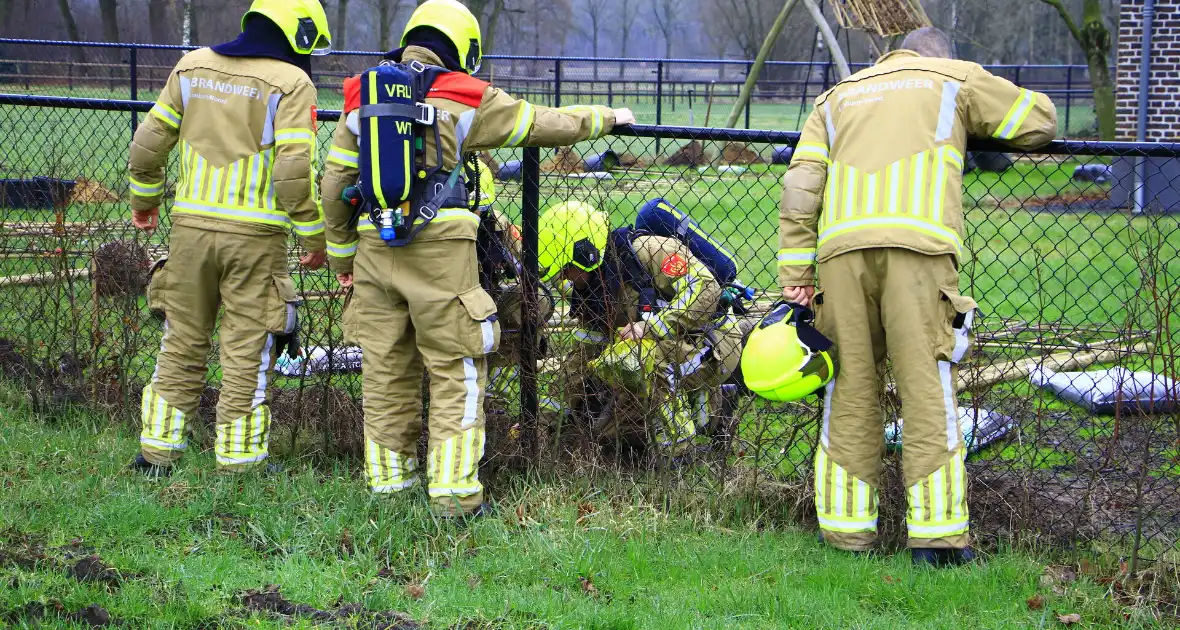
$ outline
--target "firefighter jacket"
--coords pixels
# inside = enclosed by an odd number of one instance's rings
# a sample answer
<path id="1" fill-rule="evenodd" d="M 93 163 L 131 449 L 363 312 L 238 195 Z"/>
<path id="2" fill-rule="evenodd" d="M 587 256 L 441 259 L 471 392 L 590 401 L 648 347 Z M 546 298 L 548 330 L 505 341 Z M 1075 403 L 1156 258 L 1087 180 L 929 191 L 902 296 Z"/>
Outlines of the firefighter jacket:
<path id="1" fill-rule="evenodd" d="M 316 91 L 309 77 L 298 67 L 275 59 L 226 57 L 204 48 L 186 54 L 173 70 L 159 98 L 134 135 L 129 163 L 132 210 L 141 211 L 159 207 L 164 191 L 165 166 L 172 148 L 179 142 L 181 171 L 172 208 L 173 224 L 248 235 L 295 232 L 305 250 L 315 251 L 324 249 L 324 226 L 315 177 L 316 145 L 315 122 Z"/>
<path id="2" fill-rule="evenodd" d="M 961 197 L 964 154 L 968 137 L 992 138 L 1018 149 L 1033 149 L 1054 139 L 1057 131 L 1056 109 L 1047 95 L 1020 88 L 971 62 L 923 57 L 909 50 L 899 50 L 883 56 L 876 65 L 857 73 L 818 97 L 804 128 L 785 178 L 780 210 L 779 281 L 783 287 L 808 286 L 814 283 L 814 264 L 852 250 L 881 247 L 901 247 L 929 255 L 948 254 L 961 257 L 964 235 L 964 220 Z"/>
<path id="3" fill-rule="evenodd" d="M 485 150 L 526 146 L 556 147 L 600 137 L 614 127 L 614 111 L 605 107 L 575 106 L 556 109 L 538 106 L 516 99 L 480 80 L 463 73 L 452 72 L 439 75 L 428 92 L 427 103 L 436 107 L 436 120 L 442 146 L 443 170 L 449 172 L 459 167 L 465 155 Z M 344 189 L 356 183 L 359 163 L 358 149 L 360 93 L 359 77 L 344 81 L 345 105 L 342 121 L 337 125 L 322 181 L 330 267 L 337 273 L 351 273 L 360 238 L 368 238 L 379 244 L 384 244 L 366 215 L 353 223 L 354 208 L 341 200 Z M 442 209 L 429 225 L 415 238 L 415 242 L 451 239 L 476 240 L 479 216 L 464 208 Z M 422 47 L 409 46 L 403 54 L 403 62 L 417 61 L 428 65 L 441 66 L 442 62 L 435 54 Z M 424 135 L 426 165 L 436 167 L 437 154 L 433 132 Z"/>

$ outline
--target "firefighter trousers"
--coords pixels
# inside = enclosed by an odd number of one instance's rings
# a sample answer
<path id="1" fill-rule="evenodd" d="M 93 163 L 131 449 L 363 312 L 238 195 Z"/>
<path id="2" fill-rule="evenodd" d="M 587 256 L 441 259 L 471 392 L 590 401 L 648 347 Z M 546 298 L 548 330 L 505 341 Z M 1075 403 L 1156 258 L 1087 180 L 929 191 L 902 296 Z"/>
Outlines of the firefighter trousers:
<path id="1" fill-rule="evenodd" d="M 219 468 L 234 470 L 247 468 L 267 458 L 270 422 L 267 389 L 276 356 L 275 337 L 294 331 L 299 299 L 286 267 L 286 235 L 252 235 L 206 230 L 180 224 L 172 228 L 168 261 L 153 272 L 148 291 L 150 309 L 165 314 L 164 332 L 154 374 L 142 394 L 141 451 L 146 460 L 159 465 L 172 465 L 187 447 L 186 424 L 197 410 L 206 381 L 207 365 L 219 309 L 224 308 L 218 334 L 222 375 L 216 422 L 216 458 Z"/>
<path id="2" fill-rule="evenodd" d="M 909 547 L 960 548 L 968 545 L 968 516 L 964 442 L 959 425 L 955 386 L 956 364 L 967 356 L 976 303 L 959 292 L 957 270 L 952 256 L 931 256 L 900 248 L 874 248 L 843 253 L 819 264 L 816 303 L 816 326 L 834 342 L 840 373 L 826 388 L 820 445 L 815 458 L 816 507 L 825 542 L 847 550 L 865 550 L 875 542 L 884 444 L 884 412 L 881 404 L 885 358 L 890 358 L 904 417 L 903 466 L 908 507 L 906 516 Z"/>
<path id="3" fill-rule="evenodd" d="M 427 491 L 434 509 L 447 514 L 461 514 L 477 508 L 483 499 L 483 488 L 478 477 L 478 465 L 483 454 L 485 437 L 483 405 L 487 378 L 487 356 L 499 347 L 500 328 L 491 296 L 478 283 L 475 240 L 458 239 L 419 241 L 394 249 L 371 239 L 362 238 L 355 264 L 353 291 L 346 309 L 346 336 L 362 347 L 367 480 L 374 493 L 391 493 L 415 486 L 419 470 L 417 446 L 423 427 L 422 369 L 429 375 L 429 442 L 426 465 Z"/>

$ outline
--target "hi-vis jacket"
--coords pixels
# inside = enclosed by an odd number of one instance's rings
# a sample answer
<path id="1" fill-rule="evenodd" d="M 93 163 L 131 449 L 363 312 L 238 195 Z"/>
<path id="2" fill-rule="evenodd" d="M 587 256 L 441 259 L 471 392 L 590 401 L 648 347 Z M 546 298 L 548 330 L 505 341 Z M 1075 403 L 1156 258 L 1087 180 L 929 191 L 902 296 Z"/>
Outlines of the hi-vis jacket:
<path id="1" fill-rule="evenodd" d="M 881 247 L 900 247 L 931 255 L 950 254 L 960 257 L 963 243 L 962 180 L 965 147 L 969 136 L 992 138 L 1019 149 L 1031 149 L 1051 141 L 1057 133 L 1056 109 L 1048 96 L 1018 87 L 971 62 L 921 57 L 912 51 L 900 50 L 885 55 L 875 65 L 844 80 L 816 99 L 785 178 L 780 210 L 779 280 L 783 287 L 812 285 L 814 278 L 814 264 L 851 250 Z"/>
<path id="2" fill-rule="evenodd" d="M 536 146 L 548 147 L 568 145 L 602 136 L 614 127 L 614 111 L 607 107 L 575 106 L 556 109 L 538 106 L 516 99 L 480 80 L 462 73 L 453 72 L 439 75 L 428 94 L 427 102 L 435 106 L 445 172 L 457 168 L 462 157 L 471 153 L 505 147 Z M 330 267 L 337 273 L 351 273 L 360 237 L 371 238 L 376 243 L 383 243 L 367 217 L 362 215 L 355 227 L 349 225 L 354 209 L 341 200 L 343 190 L 357 181 L 359 160 L 358 149 L 360 95 L 359 76 L 345 80 L 344 119 L 337 125 L 322 184 Z M 479 217 L 466 208 L 442 209 L 433 221 L 415 238 L 415 242 L 451 239 L 476 240 Z M 428 65 L 442 66 L 441 60 L 426 48 L 410 46 L 403 53 L 403 62 L 418 61 Z M 433 133 L 424 136 L 426 161 L 433 167 L 437 155 Z"/>
<path id="3" fill-rule="evenodd" d="M 173 70 L 154 107 L 134 135 L 129 164 L 133 211 L 159 207 L 164 189 L 164 172 L 170 151 L 179 142 L 181 172 L 172 209 L 172 222 L 210 230 L 247 234 L 269 234 L 293 229 L 306 251 L 323 250 L 323 219 L 315 182 L 315 117 L 316 91 L 309 77 L 298 67 L 274 59 L 226 57 L 204 48 L 186 54 Z"/>

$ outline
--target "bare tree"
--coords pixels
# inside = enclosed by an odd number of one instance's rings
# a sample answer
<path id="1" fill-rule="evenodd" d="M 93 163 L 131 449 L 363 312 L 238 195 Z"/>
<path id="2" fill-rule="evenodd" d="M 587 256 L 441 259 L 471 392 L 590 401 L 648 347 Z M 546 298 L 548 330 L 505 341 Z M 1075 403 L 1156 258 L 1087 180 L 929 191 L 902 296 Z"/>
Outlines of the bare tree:
<path id="1" fill-rule="evenodd" d="M 69 39 L 73 41 L 81 41 L 80 33 L 71 8 L 69 4 L 68 0 L 58 0 L 58 5 Z"/>
<path id="2" fill-rule="evenodd" d="M 631 35 L 640 6 L 638 0 L 618 0 L 618 7 L 616 15 L 617 22 L 620 28 L 620 46 L 619 57 L 628 57 Z M 625 64 L 621 62 L 619 69 L 620 78 L 625 73 Z"/>
<path id="3" fill-rule="evenodd" d="M 151 40 L 154 43 L 170 43 L 169 32 L 168 8 L 172 3 L 168 0 L 148 0 L 148 17 Z"/>
<path id="4" fill-rule="evenodd" d="M 191 45 L 195 44 L 199 41 L 196 14 L 196 0 L 182 0 L 183 4 L 182 31 L 182 45 Z"/>
<path id="5" fill-rule="evenodd" d="M 602 33 L 602 27 L 607 18 L 607 13 L 609 9 L 610 0 L 582 0 L 581 4 L 586 20 L 584 25 L 576 23 L 575 28 L 580 34 L 591 42 L 592 56 L 596 58 L 600 56 L 600 37 Z M 593 77 L 596 81 L 599 77 L 599 63 L 593 63 Z"/>
<path id="6" fill-rule="evenodd" d="M 377 0 L 379 28 L 378 47 L 383 51 L 388 51 L 394 48 L 392 40 L 392 23 L 395 18 L 400 7 L 400 0 Z"/>
<path id="7" fill-rule="evenodd" d="M 673 38 L 682 27 L 682 19 L 684 15 L 686 0 L 649 0 L 653 21 L 653 30 L 663 38 L 664 44 L 664 58 L 671 58 Z"/>
<path id="8" fill-rule="evenodd" d="M 117 0 L 98 0 L 101 21 L 104 39 L 109 42 L 116 42 L 120 41 L 119 33 Z"/>
<path id="9" fill-rule="evenodd" d="M 334 36 L 333 47 L 339 50 L 346 50 L 347 42 L 348 8 L 349 0 L 338 0 L 337 12 L 335 24 L 335 28 L 336 32 Z"/>
<path id="10" fill-rule="evenodd" d="M 1102 0 L 1084 0 L 1081 28 L 1060 0 L 1040 0 L 1055 8 L 1085 56 L 1088 65 L 1100 138 L 1104 140 L 1114 140 L 1116 131 L 1115 118 L 1115 104 L 1113 83 L 1109 68 L 1111 37 L 1105 21 Z"/>

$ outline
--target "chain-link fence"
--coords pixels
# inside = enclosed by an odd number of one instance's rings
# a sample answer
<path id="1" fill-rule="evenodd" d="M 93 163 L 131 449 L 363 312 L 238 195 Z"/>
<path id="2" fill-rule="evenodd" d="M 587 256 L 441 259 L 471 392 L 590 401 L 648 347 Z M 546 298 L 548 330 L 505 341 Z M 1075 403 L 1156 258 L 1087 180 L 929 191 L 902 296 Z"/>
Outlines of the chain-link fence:
<path id="1" fill-rule="evenodd" d="M 993 153 L 997 147 L 977 146 L 963 180 L 967 235 L 961 283 L 982 307 L 974 356 L 961 372 L 961 415 L 970 450 L 972 529 L 986 543 L 1039 542 L 1087 547 L 1119 556 L 1175 560 L 1180 510 L 1180 415 L 1162 411 L 1178 399 L 1174 388 L 1152 403 L 1123 395 L 1090 407 L 1050 392 L 1050 373 L 1117 367 L 1180 379 L 1180 149 L 1173 145 L 1059 142 L 1034 155 Z M 72 403 L 98 406 L 126 419 L 137 416 L 140 391 L 152 372 L 162 326 L 148 314 L 143 294 L 150 263 L 167 252 L 169 192 L 160 229 L 148 239 L 130 228 L 126 168 L 130 129 L 151 103 L 6 95 L 0 98 L 0 208 L 0 375 L 26 386 L 38 410 Z M 812 519 L 810 471 L 818 424 L 818 401 L 771 405 L 727 385 L 710 384 L 708 400 L 696 399 L 695 435 L 687 449 L 642 448 L 661 412 L 658 396 L 589 378 L 603 369 L 589 365 L 582 325 L 557 286 L 544 291 L 522 290 L 525 316 L 495 364 L 489 400 L 489 470 L 523 462 L 546 471 L 602 465 L 627 471 L 643 487 L 696 500 L 753 493 L 803 520 Z M 776 298 L 777 203 L 794 133 L 638 126 L 564 150 L 502 150 L 483 157 L 501 178 L 496 208 L 520 227 L 524 286 L 536 288 L 538 211 L 563 200 L 580 199 L 609 212 L 615 227 L 634 222 L 637 208 L 658 197 L 691 217 L 738 262 L 738 280 L 756 294 L 736 324 L 749 326 Z M 290 268 L 302 293 L 303 362 L 284 363 L 272 391 L 275 452 L 361 453 L 360 381 L 352 352 L 341 340 L 343 297 L 329 271 L 305 272 L 296 263 L 293 249 Z M 884 537 L 896 543 L 904 532 L 897 430 L 899 403 L 890 386 L 883 392 L 890 441 L 882 514 Z M 219 376 L 215 346 L 202 416 L 211 421 Z M 337 112 L 321 113 L 320 155 L 325 155 Z M 168 169 L 169 191 L 178 172 L 174 161 Z M 507 278 L 496 297 L 512 292 Z"/>
<path id="2" fill-rule="evenodd" d="M 720 125 L 725 121 L 753 64 L 749 60 L 663 59 L 500 56 L 487 55 L 479 76 L 519 97 L 550 105 L 562 101 L 596 102 L 633 108 L 643 119 L 665 125 Z M 183 46 L 50 41 L 0 38 L 0 84 L 2 91 L 100 98 L 152 99 L 158 93 L 178 59 L 189 49 Z M 768 61 L 736 125 L 749 129 L 799 129 L 814 98 L 832 86 L 839 77 L 830 60 L 815 59 L 807 61 Z M 989 65 L 989 71 L 1052 97 L 1059 106 L 1063 134 L 1069 137 L 1089 137 L 1098 135 L 1088 71 L 1085 65 Z M 313 79 L 320 92 L 321 106 L 327 109 L 342 106 L 342 81 L 377 63 L 384 53 L 364 51 L 337 51 L 313 62 Z M 868 65 L 850 64 L 854 73 Z"/>

